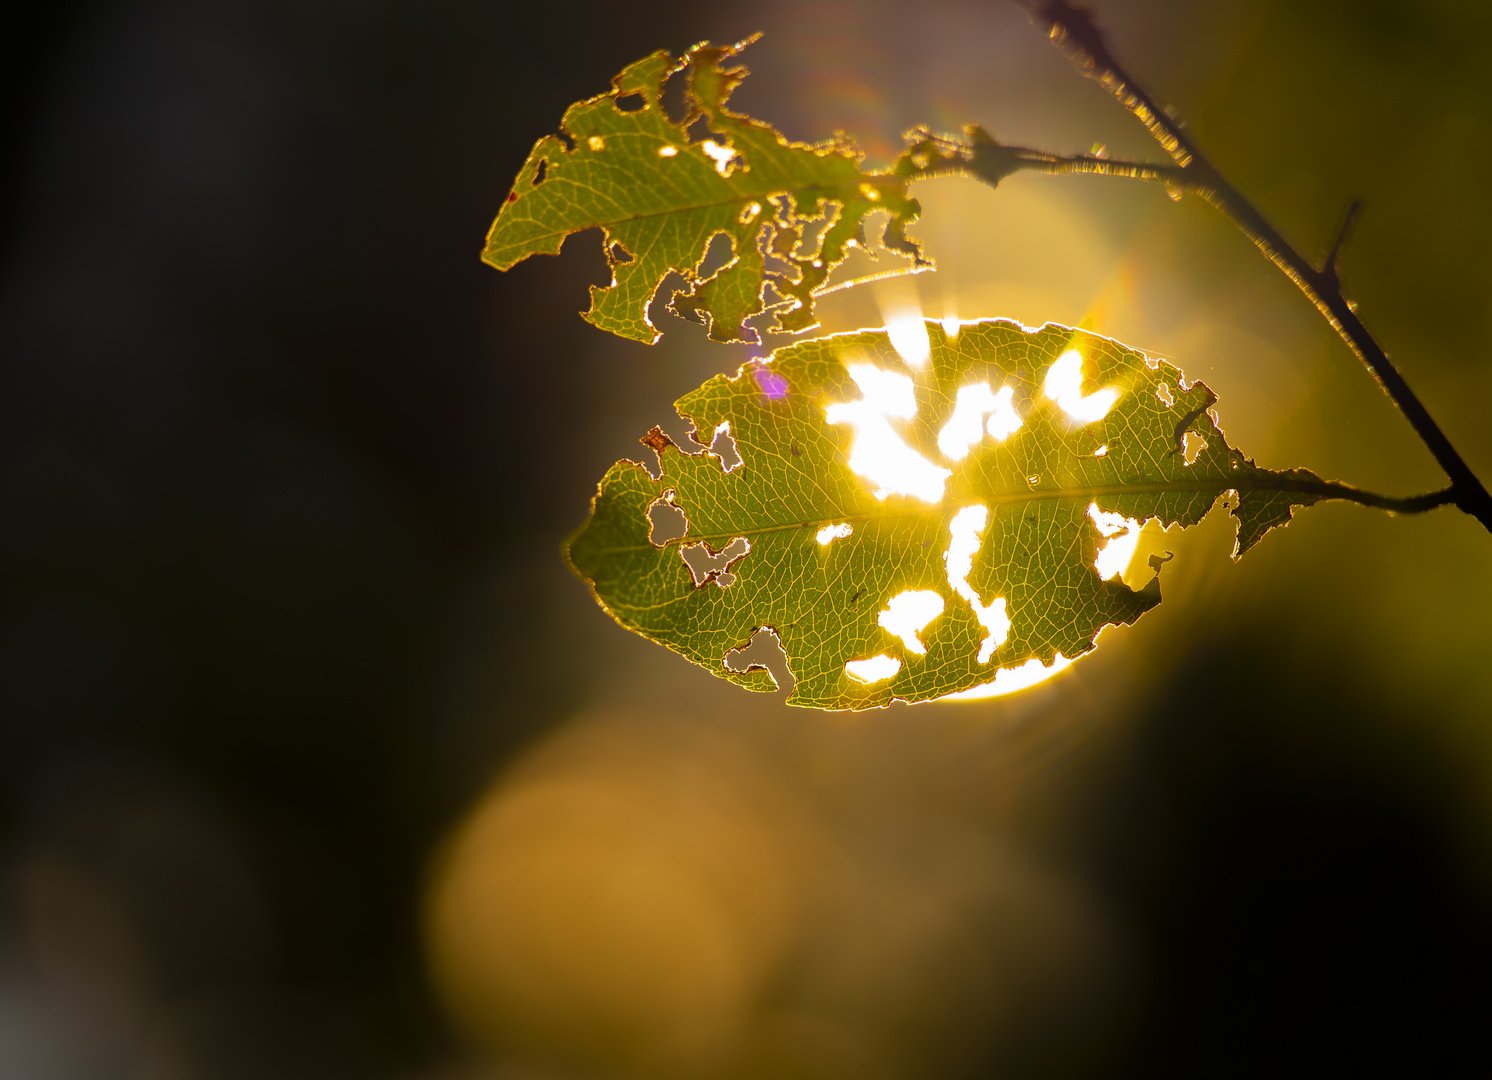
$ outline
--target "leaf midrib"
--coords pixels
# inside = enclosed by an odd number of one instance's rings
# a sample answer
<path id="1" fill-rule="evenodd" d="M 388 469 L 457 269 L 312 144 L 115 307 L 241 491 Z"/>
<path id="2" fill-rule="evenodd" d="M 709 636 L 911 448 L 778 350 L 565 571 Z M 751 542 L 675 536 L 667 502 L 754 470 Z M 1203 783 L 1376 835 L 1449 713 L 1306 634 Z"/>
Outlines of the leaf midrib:
<path id="1" fill-rule="evenodd" d="M 1024 502 L 1103 497 L 1107 495 L 1162 494 L 1177 492 L 1244 490 L 1271 490 L 1310 493 L 1327 498 L 1343 498 L 1350 489 L 1328 481 L 1311 481 L 1258 475 L 1252 478 L 1211 479 L 1057 489 L 1001 494 L 970 501 L 992 506 Z M 661 543 L 598 548 L 602 554 L 665 550 L 671 546 L 762 535 L 775 532 L 814 528 L 842 522 L 854 523 L 889 518 L 949 514 L 963 508 L 963 503 L 953 506 L 945 502 L 935 507 L 894 510 L 868 514 L 832 516 L 813 520 L 767 525 L 712 534 L 688 534 Z"/>
<path id="2" fill-rule="evenodd" d="M 751 200 L 768 199 L 781 194 L 800 194 L 806 192 L 821 191 L 828 192 L 843 188 L 848 184 L 812 184 L 799 187 L 771 189 L 760 193 L 749 193 L 711 203 L 697 204 L 638 214 L 622 218 L 594 222 L 527 238 L 523 242 L 508 245 L 508 247 L 518 247 L 559 237 L 566 237 L 582 230 L 596 227 L 609 228 L 623 223 L 670 215 L 717 208 Z"/>

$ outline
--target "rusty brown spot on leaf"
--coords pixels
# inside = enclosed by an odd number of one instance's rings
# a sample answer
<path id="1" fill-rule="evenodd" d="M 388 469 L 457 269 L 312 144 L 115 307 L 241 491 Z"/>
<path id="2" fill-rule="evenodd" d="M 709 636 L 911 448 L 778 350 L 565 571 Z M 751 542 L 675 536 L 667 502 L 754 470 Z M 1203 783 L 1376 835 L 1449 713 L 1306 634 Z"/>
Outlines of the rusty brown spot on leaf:
<path id="1" fill-rule="evenodd" d="M 659 427 L 655 425 L 647 434 L 641 437 L 639 441 L 645 446 L 653 450 L 661 456 L 665 448 L 675 445 L 669 436 Z"/>

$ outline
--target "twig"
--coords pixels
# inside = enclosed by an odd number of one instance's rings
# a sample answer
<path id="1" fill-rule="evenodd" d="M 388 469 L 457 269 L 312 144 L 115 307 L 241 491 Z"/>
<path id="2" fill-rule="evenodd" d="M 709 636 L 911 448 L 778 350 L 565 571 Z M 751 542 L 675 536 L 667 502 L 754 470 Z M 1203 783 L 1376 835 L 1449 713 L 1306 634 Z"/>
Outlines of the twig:
<path id="1" fill-rule="evenodd" d="M 977 140 L 961 168 L 992 183 L 1019 169 L 1053 172 L 1090 172 L 1164 181 L 1174 189 L 1191 190 L 1229 217 L 1301 290 L 1355 352 L 1430 451 L 1451 481 L 1447 503 L 1452 503 L 1492 530 L 1492 497 L 1458 453 L 1342 294 L 1336 265 L 1357 210 L 1351 210 L 1324 265 L 1318 270 L 1277 232 L 1258 211 L 1216 170 L 1184 129 L 1142 89 L 1114 57 L 1087 11 L 1064 0 L 1016 0 L 1070 57 L 1083 74 L 1099 82 L 1142 122 L 1175 162 L 1174 168 L 1114 161 L 1088 156 L 1066 158 L 1013 147 L 1000 147 L 1001 153 L 984 150 L 982 170 Z M 949 158 L 932 167 L 958 171 L 958 164 Z"/>

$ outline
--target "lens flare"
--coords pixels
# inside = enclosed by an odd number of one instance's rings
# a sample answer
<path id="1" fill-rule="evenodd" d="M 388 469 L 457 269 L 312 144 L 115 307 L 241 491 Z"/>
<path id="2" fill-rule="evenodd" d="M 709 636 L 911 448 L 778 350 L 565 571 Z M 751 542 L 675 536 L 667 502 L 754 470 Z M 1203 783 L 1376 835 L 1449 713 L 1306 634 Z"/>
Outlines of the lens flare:
<path id="1" fill-rule="evenodd" d="M 701 150 L 715 162 L 715 169 L 722 177 L 729 176 L 731 171 L 730 167 L 735 155 L 734 151 L 728 147 L 720 145 L 711 140 L 707 140 L 698 144 Z"/>

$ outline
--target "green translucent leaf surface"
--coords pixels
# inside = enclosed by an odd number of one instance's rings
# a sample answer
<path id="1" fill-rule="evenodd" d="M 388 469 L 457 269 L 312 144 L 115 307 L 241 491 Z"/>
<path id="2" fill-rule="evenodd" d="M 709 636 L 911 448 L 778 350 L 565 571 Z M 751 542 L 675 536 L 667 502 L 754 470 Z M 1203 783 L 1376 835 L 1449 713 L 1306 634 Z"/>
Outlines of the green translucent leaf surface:
<path id="1" fill-rule="evenodd" d="M 815 326 L 811 296 L 861 235 L 865 216 L 881 209 L 889 212 L 884 245 L 920 261 L 919 249 L 905 237 L 904 226 L 918 216 L 918 205 L 906 196 L 906 177 L 861 172 L 859 152 L 843 140 L 812 146 L 789 142 L 767 125 L 729 111 L 726 101 L 747 70 L 722 66 L 750 42 L 728 47 L 695 46 L 678 62 L 662 51 L 631 65 L 613 80 L 614 90 L 568 108 L 559 135 L 538 141 L 490 231 L 482 258 L 502 271 L 534 254 L 556 254 L 569 234 L 599 226 L 615 280 L 607 287 L 593 287 L 587 321 L 619 335 L 651 343 L 659 336 L 648 317 L 648 306 L 670 271 L 680 274 L 688 286 L 673 298 L 674 312 L 708 323 L 710 337 L 718 341 L 757 340 L 744 320 L 764 310 L 764 285 L 772 285 L 779 329 L 797 332 Z M 672 74 L 685 80 L 688 115 L 673 123 L 661 103 L 664 83 Z M 726 236 L 732 248 L 731 260 L 708 277 L 700 273 L 712 238 Z"/>
<path id="2" fill-rule="evenodd" d="M 1031 331 L 1005 320 L 965 325 L 954 339 L 929 322 L 930 358 L 921 368 L 907 367 L 881 331 L 838 335 L 794 345 L 729 377 L 717 376 L 676 404 L 703 444 L 727 429 L 741 461 L 732 469 L 702 445 L 682 449 L 655 428 L 643 441 L 658 452 L 660 473 L 628 460 L 615 464 L 601 481 L 590 519 L 566 545 L 569 563 L 616 621 L 730 680 L 761 691 L 776 685 L 766 670 L 732 671 L 724 659 L 765 626 L 777 633 L 796 683 L 789 703 L 828 709 L 856 709 L 938 697 L 992 682 L 998 670 L 1084 654 L 1104 625 L 1129 623 L 1161 600 L 1158 577 L 1139 591 L 1099 574 L 1094 563 L 1123 518 L 1192 526 L 1225 494 L 1239 525 L 1235 557 L 1331 487 L 1309 472 L 1262 470 L 1227 444 L 1210 410 L 1215 397 L 1200 383 L 1186 384 L 1178 370 L 1102 337 L 1054 325 Z M 910 640 L 896 632 L 894 597 L 911 592 L 939 610 Z M 688 517 L 685 537 L 653 543 L 649 511 L 661 500 Z M 920 458 L 922 495 L 898 493 L 878 465 Z M 697 579 L 681 552 L 700 542 L 694 554 L 747 553 Z M 1010 411 L 986 410 L 956 439 L 958 402 L 1004 399 Z M 896 673 L 877 682 L 856 681 L 845 665 L 873 658 Z M 1053 365 L 1070 378 L 1065 393 Z"/>

